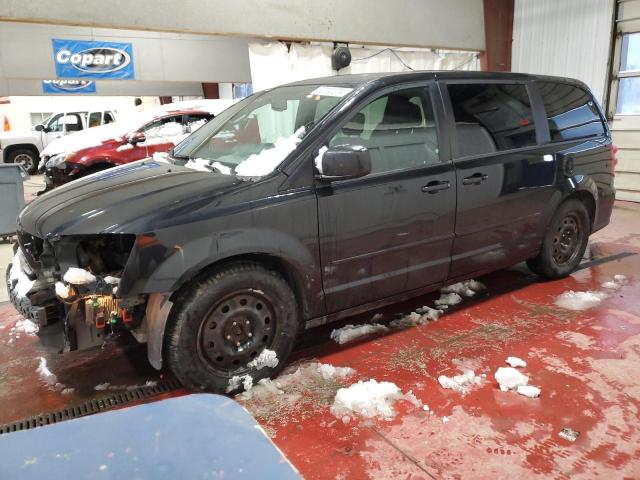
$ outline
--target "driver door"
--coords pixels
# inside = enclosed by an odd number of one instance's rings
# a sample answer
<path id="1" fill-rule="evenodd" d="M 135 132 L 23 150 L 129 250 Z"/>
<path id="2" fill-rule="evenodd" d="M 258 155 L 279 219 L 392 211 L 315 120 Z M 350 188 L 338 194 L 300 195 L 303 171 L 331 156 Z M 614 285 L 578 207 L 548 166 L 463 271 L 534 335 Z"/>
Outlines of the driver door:
<path id="1" fill-rule="evenodd" d="M 358 145 L 368 148 L 371 158 L 372 172 L 365 177 L 318 184 L 316 191 L 318 199 L 320 246 L 325 297 L 328 314 L 441 282 L 448 276 L 454 231 L 456 191 L 455 173 L 451 161 L 440 153 L 439 145 L 443 145 L 434 112 L 443 110 L 432 85 L 395 89 L 372 100 L 351 117 L 330 139 L 329 147 L 337 145 Z"/>
<path id="2" fill-rule="evenodd" d="M 54 116 L 50 120 L 46 126 L 46 131 L 41 131 L 43 147 L 45 147 L 50 143 L 55 140 L 63 136 L 65 131 L 65 114 L 61 113 Z"/>

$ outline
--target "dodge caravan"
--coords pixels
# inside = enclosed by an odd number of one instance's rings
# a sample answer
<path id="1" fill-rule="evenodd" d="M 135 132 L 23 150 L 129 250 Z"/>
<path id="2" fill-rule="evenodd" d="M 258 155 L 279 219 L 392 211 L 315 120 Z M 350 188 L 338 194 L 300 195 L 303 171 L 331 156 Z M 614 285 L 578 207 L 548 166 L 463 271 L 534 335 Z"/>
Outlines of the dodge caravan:
<path id="1" fill-rule="evenodd" d="M 127 330 L 147 345 L 149 362 L 158 369 L 166 364 L 188 388 L 226 391 L 232 378 L 249 376 L 254 383 L 281 370 L 300 331 L 437 289 L 441 286 L 525 261 L 543 279 L 568 276 L 581 261 L 589 235 L 608 224 L 613 205 L 616 153 L 602 110 L 585 84 L 569 79 L 505 73 L 455 72 L 414 72 L 400 74 L 350 75 L 303 81 L 256 93 L 223 112 L 177 145 L 167 158 L 146 159 L 100 172 L 48 192 L 26 207 L 19 217 L 19 245 L 8 275 L 10 296 L 15 307 L 46 329 L 59 324 L 65 350 L 99 345 L 109 333 Z M 265 350 L 275 353 L 275 361 L 257 362 Z"/>

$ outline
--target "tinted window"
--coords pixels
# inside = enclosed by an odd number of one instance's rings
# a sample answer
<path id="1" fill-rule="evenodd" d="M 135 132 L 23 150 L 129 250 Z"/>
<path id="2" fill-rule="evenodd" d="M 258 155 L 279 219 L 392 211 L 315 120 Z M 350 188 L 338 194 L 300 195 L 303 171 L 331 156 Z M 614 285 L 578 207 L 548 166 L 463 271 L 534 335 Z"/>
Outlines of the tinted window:
<path id="1" fill-rule="evenodd" d="M 108 124 L 114 122 L 114 120 L 113 116 L 111 112 L 105 112 L 104 117 L 104 124 Z"/>
<path id="2" fill-rule="evenodd" d="M 431 104 L 427 88 L 414 88 L 395 92 L 372 101 L 343 125 L 339 132 L 330 141 L 330 145 L 358 145 L 366 147 L 370 151 L 373 173 L 413 168 L 439 162 L 437 133 Z"/>
<path id="3" fill-rule="evenodd" d="M 102 113 L 100 112 L 91 112 L 89 116 L 88 124 L 89 128 L 93 127 L 98 126 L 101 124 L 101 119 Z"/>
<path id="4" fill-rule="evenodd" d="M 546 111 L 551 140 L 556 141 L 571 140 L 604 134 L 604 127 L 596 106 L 590 95 L 580 88 L 566 84 L 551 82 L 536 82 Z"/>
<path id="5" fill-rule="evenodd" d="M 483 154 L 535 145 L 536 137 L 530 102 L 525 85 L 517 84 L 449 84 L 448 89 L 454 113 L 458 142 L 459 157 Z"/>

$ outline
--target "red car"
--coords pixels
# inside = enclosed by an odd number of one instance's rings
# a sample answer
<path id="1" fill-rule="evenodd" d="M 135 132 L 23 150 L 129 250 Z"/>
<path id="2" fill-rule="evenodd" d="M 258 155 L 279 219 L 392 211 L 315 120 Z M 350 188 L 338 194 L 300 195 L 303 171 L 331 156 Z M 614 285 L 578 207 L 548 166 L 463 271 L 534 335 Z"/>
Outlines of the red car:
<path id="1" fill-rule="evenodd" d="M 168 106 L 148 112 L 141 112 L 121 121 L 69 135 L 49 145 L 41 154 L 40 169 L 45 171 L 46 191 L 81 177 L 109 168 L 149 157 L 158 152 L 166 152 L 214 116 L 213 112 L 203 108 L 167 110 Z"/>

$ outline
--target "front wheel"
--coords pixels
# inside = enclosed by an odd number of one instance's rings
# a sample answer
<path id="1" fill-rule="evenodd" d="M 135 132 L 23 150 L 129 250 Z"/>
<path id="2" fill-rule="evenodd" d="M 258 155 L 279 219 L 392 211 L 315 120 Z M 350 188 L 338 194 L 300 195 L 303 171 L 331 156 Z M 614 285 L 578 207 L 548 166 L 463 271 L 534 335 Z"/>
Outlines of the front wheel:
<path id="1" fill-rule="evenodd" d="M 35 174 L 38 166 L 38 158 L 36 154 L 31 150 L 27 149 L 17 149 L 12 152 L 8 157 L 8 162 L 22 164 L 26 171 L 30 174 Z"/>
<path id="2" fill-rule="evenodd" d="M 580 262 L 587 246 L 591 227 L 588 213 L 584 205 L 579 200 L 567 200 L 558 208 L 547 229 L 540 252 L 537 256 L 527 261 L 529 267 L 534 273 L 549 279 L 563 278 L 573 272 Z"/>
<path id="3" fill-rule="evenodd" d="M 263 378 L 271 377 L 281 370 L 294 345 L 300 323 L 296 299 L 289 285 L 281 275 L 253 262 L 243 262 L 224 267 L 209 275 L 197 279 L 178 294 L 170 315 L 165 336 L 164 355 L 170 368 L 182 384 L 191 390 L 204 390 L 222 393 L 234 393 L 249 382 L 254 384 Z M 265 349 L 275 352 L 277 365 L 272 357 L 268 362 L 255 362 Z"/>

